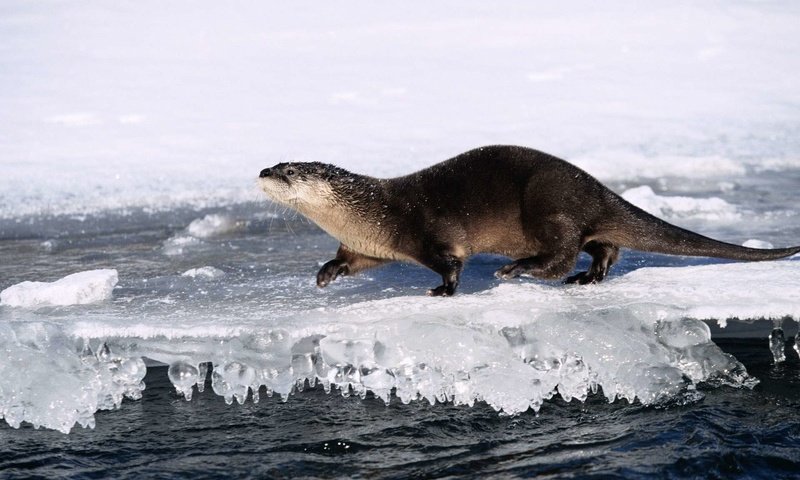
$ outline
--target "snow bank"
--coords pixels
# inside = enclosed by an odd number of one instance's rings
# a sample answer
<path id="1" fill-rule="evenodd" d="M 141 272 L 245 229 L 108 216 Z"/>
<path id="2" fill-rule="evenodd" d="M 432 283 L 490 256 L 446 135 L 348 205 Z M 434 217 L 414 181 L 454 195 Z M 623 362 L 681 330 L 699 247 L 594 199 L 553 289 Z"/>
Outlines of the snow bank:
<path id="1" fill-rule="evenodd" d="M 0 304 L 15 307 L 35 308 L 45 306 L 60 306 L 86 304 L 98 302 L 111 298 L 112 292 L 118 281 L 118 272 L 113 269 L 101 269 L 72 274 L 53 282 L 38 282 L 26 281 L 7 288 L 0 293 Z"/>
<path id="2" fill-rule="evenodd" d="M 658 217 L 670 220 L 695 219 L 713 221 L 736 221 L 741 219 L 741 214 L 735 206 L 718 197 L 704 198 L 697 198 L 681 196 L 661 196 L 656 194 L 649 185 L 629 189 L 622 193 L 622 197 L 633 204 Z"/>

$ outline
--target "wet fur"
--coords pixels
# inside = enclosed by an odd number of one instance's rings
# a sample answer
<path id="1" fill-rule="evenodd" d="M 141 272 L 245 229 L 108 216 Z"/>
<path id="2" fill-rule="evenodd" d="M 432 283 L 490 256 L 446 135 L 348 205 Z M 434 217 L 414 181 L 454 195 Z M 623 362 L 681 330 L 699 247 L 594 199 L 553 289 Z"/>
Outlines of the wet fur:
<path id="1" fill-rule="evenodd" d="M 466 258 L 476 253 L 494 253 L 517 259 L 495 272 L 499 278 L 508 279 L 525 274 L 547 279 L 563 278 L 572 271 L 581 250 L 593 256 L 590 269 L 567 278 L 568 283 L 593 283 L 601 281 L 616 261 L 621 247 L 677 255 L 708 256 L 740 260 L 772 260 L 800 252 L 800 247 L 767 250 L 753 249 L 717 241 L 664 222 L 627 202 L 585 172 L 559 158 L 531 149 L 512 146 L 493 146 L 476 149 L 404 177 L 381 179 L 353 174 L 335 166 L 318 163 L 283 163 L 261 172 L 262 189 L 274 200 L 298 210 L 342 243 L 335 257 L 320 269 L 316 281 L 322 288 L 340 275 L 348 275 L 394 260 L 417 262 L 441 274 L 444 284 L 428 292 L 432 295 L 453 295 Z"/>

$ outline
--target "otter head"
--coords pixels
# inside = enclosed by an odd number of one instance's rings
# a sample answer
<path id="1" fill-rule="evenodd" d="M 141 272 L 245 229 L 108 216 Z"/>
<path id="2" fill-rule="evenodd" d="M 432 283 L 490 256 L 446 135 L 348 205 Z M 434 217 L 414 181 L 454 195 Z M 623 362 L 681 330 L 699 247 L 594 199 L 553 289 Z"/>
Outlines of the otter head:
<path id="1" fill-rule="evenodd" d="M 302 162 L 295 163 L 281 163 L 270 168 L 266 168 L 261 171 L 259 177 L 259 182 L 262 189 L 273 201 L 289 206 L 305 214 L 331 206 L 337 202 L 335 187 L 336 183 L 347 177 L 353 177 L 347 171 L 331 165 L 315 162 L 308 163 Z"/>
<path id="2" fill-rule="evenodd" d="M 310 163 L 284 163 L 262 170 L 259 176 L 259 182 L 262 189 L 273 201 L 291 207 L 311 220 L 328 233 L 353 249 L 367 255 L 381 257 L 395 255 L 385 245 L 390 235 L 382 225 L 380 219 L 386 216 L 379 211 L 381 207 L 381 181 L 375 178 L 354 174 L 335 166 L 316 162 Z"/>

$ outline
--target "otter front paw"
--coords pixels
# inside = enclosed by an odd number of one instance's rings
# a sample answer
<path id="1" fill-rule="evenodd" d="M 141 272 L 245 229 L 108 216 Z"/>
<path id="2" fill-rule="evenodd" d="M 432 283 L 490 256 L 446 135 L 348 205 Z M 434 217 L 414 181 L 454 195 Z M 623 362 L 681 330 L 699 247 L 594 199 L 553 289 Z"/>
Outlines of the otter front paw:
<path id="1" fill-rule="evenodd" d="M 574 275 L 570 276 L 564 280 L 564 284 L 580 284 L 578 285 L 595 284 L 601 282 L 605 276 L 588 271 L 586 272 L 580 272 Z"/>
<path id="2" fill-rule="evenodd" d="M 427 293 L 428 296 L 452 296 L 455 292 L 455 286 L 449 285 L 441 285 L 433 289 L 428 290 Z"/>
<path id="3" fill-rule="evenodd" d="M 347 275 L 349 269 L 348 268 L 347 263 L 342 260 L 334 259 L 324 264 L 319 271 L 317 275 L 317 286 L 321 288 L 326 287 L 330 282 L 334 280 L 340 275 Z"/>

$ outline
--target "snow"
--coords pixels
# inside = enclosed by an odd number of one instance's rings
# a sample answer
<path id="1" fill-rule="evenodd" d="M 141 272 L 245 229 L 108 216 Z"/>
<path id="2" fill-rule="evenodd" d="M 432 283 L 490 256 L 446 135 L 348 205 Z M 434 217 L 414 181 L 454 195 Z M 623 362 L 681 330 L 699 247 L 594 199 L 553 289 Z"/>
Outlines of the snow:
<path id="1" fill-rule="evenodd" d="M 75 273 L 52 282 L 37 282 L 27 281 L 11 286 L 0 292 L 0 304 L 13 307 L 34 308 L 46 306 L 62 306 L 87 304 L 104 301 L 111 298 L 113 289 L 118 284 L 118 272 L 113 269 L 102 269 Z"/>
<path id="2" fill-rule="evenodd" d="M 605 181 L 680 175 L 696 177 L 743 176 L 753 169 L 780 171 L 798 168 L 797 115 L 800 75 L 796 29 L 800 6 L 792 2 L 687 5 L 664 1 L 643 6 L 628 2 L 596 3 L 583 1 L 547 6 L 502 2 L 490 8 L 480 1 L 417 3 L 401 8 L 348 1 L 336 5 L 192 4 L 147 1 L 109 6 L 101 2 L 32 3 L 13 0 L 5 3 L 0 29 L 0 104 L 0 162 L 0 219 L 34 215 L 85 214 L 109 210 L 199 208 L 263 201 L 254 184 L 260 169 L 288 159 L 324 161 L 376 176 L 402 175 L 482 144 L 509 143 L 539 148 L 573 161 Z"/>

